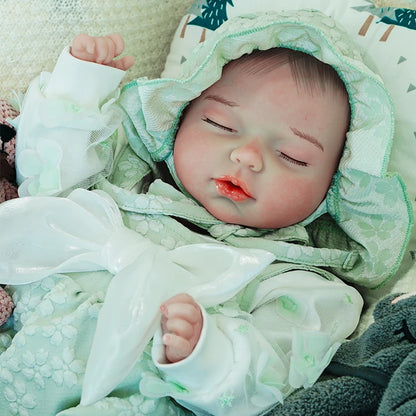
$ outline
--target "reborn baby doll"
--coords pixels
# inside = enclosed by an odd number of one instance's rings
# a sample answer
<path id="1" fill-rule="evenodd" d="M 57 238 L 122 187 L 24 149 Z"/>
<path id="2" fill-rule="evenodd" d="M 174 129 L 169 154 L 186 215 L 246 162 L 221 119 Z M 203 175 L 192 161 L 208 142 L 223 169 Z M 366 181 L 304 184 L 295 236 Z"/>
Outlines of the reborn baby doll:
<path id="1" fill-rule="evenodd" d="M 19 228 L 21 236 L 13 241 L 15 253 L 22 245 L 26 251 L 16 260 L 4 255 L 0 242 L 0 271 L 12 286 L 16 307 L 13 343 L 0 356 L 0 364 L 11 377 L 0 379 L 8 394 L 0 399 L 1 407 L 30 406 L 32 414 L 84 415 L 93 413 L 120 414 L 113 406 L 125 407 L 130 414 L 159 414 L 180 413 L 177 403 L 198 414 L 234 415 L 263 413 L 299 387 L 310 387 L 326 367 L 341 342 L 356 328 L 363 300 L 350 283 L 375 288 L 397 271 L 412 223 L 409 202 L 400 178 L 386 173 L 394 122 L 390 98 L 378 76 L 365 66 L 355 46 L 336 22 L 316 11 L 300 10 L 286 13 L 262 13 L 230 19 L 199 47 L 186 63 L 180 79 L 137 80 L 117 91 L 124 72 L 97 55 L 92 62 L 65 49 L 52 74 L 42 74 L 30 86 L 17 121 L 19 193 L 30 197 L 11 201 L 0 213 L 0 225 L 9 231 L 11 241 Z M 273 262 L 246 281 L 241 271 L 218 282 L 218 260 L 205 261 L 211 251 L 205 246 L 198 256 L 184 255 L 182 271 L 208 277 L 206 289 L 219 296 L 209 302 L 179 283 L 176 260 L 163 270 L 158 267 L 182 252 L 191 252 L 202 243 L 234 252 L 245 249 L 261 249 L 272 257 Z M 330 69 L 343 88 L 328 83 L 328 73 L 314 79 L 296 56 Z M 166 300 L 185 291 L 187 297 L 174 300 L 173 310 Z M 257 50 L 272 50 L 271 58 L 259 59 Z M 133 325 L 146 321 L 152 324 L 140 333 Z M 8 401 L 21 394 L 31 400 Z M 120 53 L 115 44 L 109 56 Z M 45 357 L 53 356 L 52 369 Z M 238 292 L 229 289 L 237 281 Z"/>

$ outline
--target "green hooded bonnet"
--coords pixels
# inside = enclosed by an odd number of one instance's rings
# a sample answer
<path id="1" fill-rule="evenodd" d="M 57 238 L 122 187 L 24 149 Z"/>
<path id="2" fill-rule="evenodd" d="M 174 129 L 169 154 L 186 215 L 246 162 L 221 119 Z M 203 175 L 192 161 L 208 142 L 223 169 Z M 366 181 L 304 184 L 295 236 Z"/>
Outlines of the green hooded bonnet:
<path id="1" fill-rule="evenodd" d="M 299 10 L 291 12 L 270 12 L 233 18 L 226 22 L 197 47 L 184 65 L 182 76 L 178 79 L 139 79 L 124 87 L 120 101 L 129 118 L 124 124 L 130 145 L 140 158 L 153 168 L 156 162 L 165 161 L 179 188 L 184 191 L 176 175 L 173 163 L 173 145 L 181 113 L 188 103 L 221 77 L 222 67 L 228 62 L 256 49 L 266 50 L 277 46 L 303 51 L 334 67 L 346 85 L 351 107 L 351 124 L 342 158 L 326 198 L 314 213 L 300 224 L 287 229 L 303 228 L 309 237 L 305 244 L 261 238 L 255 242 L 240 237 L 224 238 L 225 242 L 239 246 L 254 246 L 272 251 L 279 261 L 326 268 L 345 280 L 369 287 L 378 287 L 397 271 L 409 238 L 412 221 L 411 208 L 401 179 L 396 175 L 387 174 L 386 170 L 394 131 L 394 118 L 391 99 L 380 78 L 363 64 L 357 47 L 333 19 L 315 10 Z"/>

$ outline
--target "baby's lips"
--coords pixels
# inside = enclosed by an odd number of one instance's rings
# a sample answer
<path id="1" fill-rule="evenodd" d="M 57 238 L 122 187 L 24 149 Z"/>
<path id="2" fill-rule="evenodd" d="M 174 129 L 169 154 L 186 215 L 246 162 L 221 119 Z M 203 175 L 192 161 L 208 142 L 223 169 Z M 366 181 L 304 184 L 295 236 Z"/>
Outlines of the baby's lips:
<path id="1" fill-rule="evenodd" d="M 252 198 L 252 197 L 247 188 L 246 184 L 242 181 L 234 177 L 230 176 L 223 176 L 215 179 L 215 183 L 217 191 L 222 195 L 233 200 L 233 201 L 240 202 Z"/>

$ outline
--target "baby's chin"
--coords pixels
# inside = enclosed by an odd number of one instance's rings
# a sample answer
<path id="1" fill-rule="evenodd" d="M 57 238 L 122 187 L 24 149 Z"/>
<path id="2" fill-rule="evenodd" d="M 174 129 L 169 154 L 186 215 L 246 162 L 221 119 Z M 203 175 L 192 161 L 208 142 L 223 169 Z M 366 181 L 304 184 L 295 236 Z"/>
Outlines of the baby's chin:
<path id="1" fill-rule="evenodd" d="M 277 218 L 269 219 L 264 219 L 259 215 L 254 217 L 252 216 L 248 217 L 246 216 L 233 213 L 216 210 L 210 211 L 208 209 L 209 213 L 219 220 L 225 223 L 238 225 L 250 228 L 271 229 L 275 229 L 284 228 L 291 225 L 293 225 L 297 222 L 285 221 Z"/>
<path id="2" fill-rule="evenodd" d="M 270 218 L 261 215 L 260 213 L 256 215 L 253 214 L 249 215 L 227 211 L 223 209 L 215 209 L 211 210 L 208 210 L 215 218 L 226 223 L 238 225 L 250 228 L 269 229 L 279 229 L 288 227 L 299 223 L 310 216 L 312 213 L 307 215 L 303 214 L 295 216 L 291 215 L 283 216 L 274 216 Z"/>

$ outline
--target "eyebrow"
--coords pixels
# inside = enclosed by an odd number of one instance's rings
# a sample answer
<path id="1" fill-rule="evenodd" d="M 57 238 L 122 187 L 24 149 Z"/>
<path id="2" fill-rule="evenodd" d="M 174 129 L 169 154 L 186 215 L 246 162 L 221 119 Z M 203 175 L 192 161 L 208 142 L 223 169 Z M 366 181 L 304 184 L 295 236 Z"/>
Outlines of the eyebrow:
<path id="1" fill-rule="evenodd" d="M 205 97 L 206 100 L 212 100 L 218 102 L 227 106 L 233 107 L 237 107 L 240 105 L 233 101 L 231 101 L 219 95 L 211 94 Z"/>
<path id="2" fill-rule="evenodd" d="M 324 152 L 324 148 L 322 144 L 314 137 L 297 129 L 293 127 L 291 127 L 292 132 L 297 136 L 308 141 Z"/>

